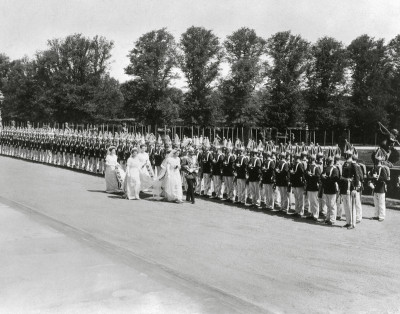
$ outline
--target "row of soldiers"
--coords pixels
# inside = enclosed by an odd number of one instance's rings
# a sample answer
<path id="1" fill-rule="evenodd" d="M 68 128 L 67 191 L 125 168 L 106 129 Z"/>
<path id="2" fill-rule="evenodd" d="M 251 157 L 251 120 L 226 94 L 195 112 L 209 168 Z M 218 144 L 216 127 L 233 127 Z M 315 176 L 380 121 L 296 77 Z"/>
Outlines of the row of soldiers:
<path id="1" fill-rule="evenodd" d="M 316 221 L 322 216 L 327 224 L 333 224 L 345 214 L 347 228 L 352 229 L 362 218 L 361 195 L 364 180 L 369 180 L 374 189 L 378 211 L 377 216 L 381 222 L 385 217 L 384 198 L 385 186 L 390 174 L 389 169 L 379 164 L 383 158 L 378 149 L 375 155 L 377 166 L 373 168 L 374 173 L 367 174 L 364 165 L 358 161 L 357 150 L 347 142 L 343 156 L 339 147 L 330 148 L 325 151 L 318 145 L 283 145 L 277 146 L 272 142 L 256 143 L 250 139 L 246 148 L 239 139 L 234 144 L 229 140 L 217 138 L 211 144 L 208 138 L 196 137 L 192 139 L 185 138 L 181 140 L 176 136 L 172 142 L 167 135 L 162 139 L 151 134 L 130 134 L 125 132 L 120 134 L 81 132 L 65 130 L 25 129 L 5 128 L 0 135 L 0 149 L 2 154 L 69 167 L 73 167 L 93 172 L 104 173 L 104 162 L 108 147 L 115 146 L 119 162 L 124 167 L 133 147 L 146 143 L 150 160 L 156 173 L 160 173 L 163 160 L 172 147 L 181 147 L 181 159 L 191 158 L 198 166 L 195 189 L 196 194 L 222 199 L 228 202 L 249 203 L 253 206 L 263 206 L 269 209 L 277 208 L 288 214 L 293 200 L 295 215 L 301 217 L 305 216 Z"/>

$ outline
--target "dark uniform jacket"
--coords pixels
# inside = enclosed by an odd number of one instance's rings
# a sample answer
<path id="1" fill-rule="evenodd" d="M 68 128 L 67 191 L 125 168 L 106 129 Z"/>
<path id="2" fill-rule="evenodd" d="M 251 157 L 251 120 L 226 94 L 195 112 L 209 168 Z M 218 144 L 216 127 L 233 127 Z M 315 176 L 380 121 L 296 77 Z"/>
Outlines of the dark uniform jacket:
<path id="1" fill-rule="evenodd" d="M 335 190 L 337 189 L 337 184 L 339 181 L 339 171 L 337 167 L 332 165 L 333 166 L 329 166 L 325 169 L 324 173 L 326 177 L 322 179 L 324 194 L 331 195 L 331 194 L 335 194 L 339 191 Z"/>
<path id="2" fill-rule="evenodd" d="M 320 166 L 315 164 L 316 165 L 310 164 L 308 168 L 308 170 L 306 174 L 306 190 L 312 192 L 319 191 L 320 182 L 321 170 Z"/>
<path id="3" fill-rule="evenodd" d="M 375 186 L 374 193 L 386 193 L 386 184 L 390 177 L 390 173 L 388 171 L 388 167 L 378 166 L 373 170 L 372 169 L 372 174 L 378 174 L 378 178 L 373 178 L 372 181 L 373 181 Z"/>
<path id="4" fill-rule="evenodd" d="M 304 187 L 305 183 L 305 172 L 304 168 L 303 163 L 299 161 L 295 165 L 294 164 L 292 169 L 294 172 L 295 173 L 291 174 L 291 179 L 290 177 L 292 187 Z"/>
<path id="5" fill-rule="evenodd" d="M 222 154 L 217 153 L 215 154 L 214 154 L 213 158 L 212 175 L 215 176 L 221 176 L 222 174 L 224 159 L 224 155 Z"/>
<path id="6" fill-rule="evenodd" d="M 274 184 L 276 180 L 275 175 L 275 161 L 271 159 L 272 160 L 266 160 L 263 162 L 262 169 L 262 183 L 265 184 Z"/>
<path id="7" fill-rule="evenodd" d="M 212 158 L 213 160 L 212 152 L 207 151 L 203 153 L 202 159 L 202 163 L 203 173 L 210 174 L 211 174 L 212 170 Z"/>
<path id="8" fill-rule="evenodd" d="M 249 161 L 247 156 L 239 156 L 237 160 L 236 161 L 236 166 L 235 168 L 237 176 L 237 179 L 246 179 L 247 170 L 248 162 Z"/>
<path id="9" fill-rule="evenodd" d="M 225 156 L 225 158 L 223 166 L 223 176 L 234 176 L 235 168 L 235 155 L 231 154 L 229 154 Z"/>
<path id="10" fill-rule="evenodd" d="M 248 167 L 249 182 L 255 182 L 260 180 L 262 172 L 261 171 L 262 164 L 260 159 L 258 157 L 254 156 L 252 157 L 251 157 L 249 162 Z"/>
<path id="11" fill-rule="evenodd" d="M 277 186 L 286 187 L 289 185 L 290 177 L 289 167 L 289 163 L 287 161 L 283 160 L 281 160 L 278 164 L 275 170 L 276 176 L 276 184 Z"/>
<path id="12" fill-rule="evenodd" d="M 342 168 L 342 172 L 341 177 L 339 183 L 340 194 L 347 194 L 348 191 L 352 191 L 359 186 L 359 176 L 357 173 L 356 168 L 354 163 L 350 161 L 350 162 L 346 161 L 343 165 Z"/>

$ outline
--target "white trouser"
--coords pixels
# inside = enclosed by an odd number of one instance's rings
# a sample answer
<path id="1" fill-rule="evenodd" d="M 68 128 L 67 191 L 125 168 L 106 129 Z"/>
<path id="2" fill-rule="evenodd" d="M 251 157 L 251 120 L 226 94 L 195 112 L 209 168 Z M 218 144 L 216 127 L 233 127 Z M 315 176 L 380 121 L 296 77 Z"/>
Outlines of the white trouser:
<path id="1" fill-rule="evenodd" d="M 318 218 L 319 216 L 319 206 L 318 191 L 307 191 L 307 194 L 309 202 L 309 208 L 314 218 Z"/>
<path id="2" fill-rule="evenodd" d="M 234 200 L 234 183 L 233 185 L 234 180 L 234 176 L 224 176 L 225 190 L 226 195 L 227 193 L 227 199 Z"/>
<path id="3" fill-rule="evenodd" d="M 266 200 L 266 195 L 265 190 L 262 183 L 260 185 L 260 200 L 261 202 L 265 202 Z"/>
<path id="4" fill-rule="evenodd" d="M 254 205 L 258 205 L 259 203 L 260 191 L 259 186 L 259 182 L 257 181 L 254 182 L 249 182 L 249 193 L 251 197 L 253 206 Z"/>
<path id="5" fill-rule="evenodd" d="M 302 187 L 293 187 L 293 191 L 295 200 L 295 212 L 301 215 L 305 214 L 304 213 L 304 188 Z"/>
<path id="6" fill-rule="evenodd" d="M 281 195 L 279 189 L 275 188 L 277 189 L 273 190 L 274 197 L 274 201 L 276 205 L 280 207 L 281 205 Z"/>
<path id="7" fill-rule="evenodd" d="M 289 198 L 288 187 L 286 186 L 277 186 L 277 190 L 279 190 L 279 192 L 281 200 L 281 210 L 286 212 L 287 213 L 289 209 Z"/>
<path id="8" fill-rule="evenodd" d="M 355 206 L 353 206 L 352 202 L 352 198 L 350 194 L 342 194 L 341 197 L 342 197 L 343 205 L 346 217 L 346 224 L 353 225 L 354 227 L 355 223 L 355 218 L 356 210 Z"/>
<path id="9" fill-rule="evenodd" d="M 309 205 L 309 203 L 308 194 L 303 194 L 303 206 L 305 211 L 309 211 L 310 210 Z"/>
<path id="10" fill-rule="evenodd" d="M 245 203 L 246 199 L 246 179 L 237 179 L 237 190 L 238 202 L 243 203 Z"/>
<path id="11" fill-rule="evenodd" d="M 222 196 L 221 193 L 222 183 L 222 179 L 220 175 L 213 175 L 213 183 L 214 187 L 215 197 L 220 198 Z"/>
<path id="12" fill-rule="evenodd" d="M 209 173 L 205 173 L 203 174 L 204 184 L 204 195 L 208 195 L 209 192 L 211 188 L 211 174 Z"/>
<path id="13" fill-rule="evenodd" d="M 320 212 L 324 215 L 326 216 L 327 214 L 327 207 L 325 199 L 323 195 L 321 196 L 323 197 L 319 198 L 319 204 Z"/>
<path id="14" fill-rule="evenodd" d="M 327 220 L 333 223 L 334 222 L 336 221 L 336 217 L 337 205 L 336 201 L 337 195 L 335 194 L 324 194 L 323 197 L 325 203 L 327 207 L 327 215 L 326 220 Z"/>
<path id="15" fill-rule="evenodd" d="M 375 217 L 379 217 L 380 220 L 385 219 L 386 210 L 385 197 L 385 193 L 374 193 L 374 199 L 375 213 Z"/>
<path id="16" fill-rule="evenodd" d="M 362 210 L 361 197 L 360 192 L 357 192 L 356 197 L 355 205 L 356 209 L 356 222 L 360 222 L 362 219 Z"/>
<path id="17" fill-rule="evenodd" d="M 266 207 L 269 208 L 274 209 L 274 193 L 273 184 L 263 184 L 263 186 L 265 201 Z"/>
<path id="18" fill-rule="evenodd" d="M 202 180 L 200 172 L 196 177 L 196 182 L 195 193 L 196 193 L 200 194 L 202 189 Z"/>
<path id="19" fill-rule="evenodd" d="M 344 209 L 343 208 L 343 202 L 340 194 L 337 194 L 336 202 L 337 210 L 337 217 L 338 217 L 342 218 Z"/>

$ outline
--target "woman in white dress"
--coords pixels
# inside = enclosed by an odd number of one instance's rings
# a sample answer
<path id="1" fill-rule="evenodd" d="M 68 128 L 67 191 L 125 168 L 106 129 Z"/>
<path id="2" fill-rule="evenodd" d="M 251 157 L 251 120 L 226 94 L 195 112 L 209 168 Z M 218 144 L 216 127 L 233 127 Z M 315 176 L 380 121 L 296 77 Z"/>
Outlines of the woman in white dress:
<path id="1" fill-rule="evenodd" d="M 178 203 L 182 203 L 182 199 L 183 195 L 182 190 L 182 182 L 181 178 L 180 169 L 181 168 L 179 155 L 180 151 L 179 149 L 174 149 L 169 156 L 166 161 L 166 166 L 165 183 L 164 187 L 165 197 L 167 201 L 173 201 Z"/>
<path id="2" fill-rule="evenodd" d="M 116 170 L 115 170 L 118 165 L 116 151 L 116 147 L 112 146 L 108 149 L 109 153 L 106 157 L 105 182 L 106 180 L 106 192 L 109 193 L 113 193 L 118 192 L 118 182 L 116 172 Z"/>
<path id="3" fill-rule="evenodd" d="M 153 185 L 154 181 L 154 174 L 151 165 L 148 153 L 146 152 L 147 148 L 146 144 L 141 144 L 140 146 L 140 150 L 138 154 L 138 157 L 142 165 L 140 169 L 141 191 L 145 191 L 147 190 Z"/>
<path id="4" fill-rule="evenodd" d="M 124 187 L 126 198 L 130 200 L 135 199 L 140 199 L 139 195 L 141 182 L 140 181 L 140 171 L 142 164 L 138 157 L 138 151 L 136 147 L 131 150 L 131 156 L 127 159 L 126 173 Z"/>

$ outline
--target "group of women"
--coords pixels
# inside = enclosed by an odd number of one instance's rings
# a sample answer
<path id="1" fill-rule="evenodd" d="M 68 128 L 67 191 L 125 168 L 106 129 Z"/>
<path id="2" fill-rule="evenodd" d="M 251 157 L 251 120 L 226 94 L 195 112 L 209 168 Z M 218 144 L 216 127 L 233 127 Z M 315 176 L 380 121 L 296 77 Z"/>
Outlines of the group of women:
<path id="1" fill-rule="evenodd" d="M 145 191 L 153 186 L 153 192 L 157 197 L 161 197 L 168 201 L 182 203 L 182 185 L 180 160 L 179 156 L 180 152 L 178 148 L 173 150 L 167 155 L 162 164 L 160 173 L 155 175 L 151 166 L 148 153 L 146 151 L 148 147 L 144 144 L 138 148 L 132 148 L 130 156 L 126 162 L 126 168 L 119 164 L 115 146 L 111 146 L 108 150 L 105 163 L 106 167 L 105 172 L 106 192 L 111 193 L 118 193 L 123 192 L 123 197 L 129 200 L 140 200 L 140 191 Z"/>

